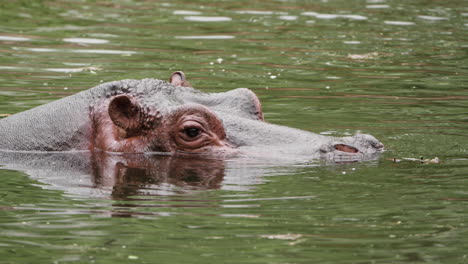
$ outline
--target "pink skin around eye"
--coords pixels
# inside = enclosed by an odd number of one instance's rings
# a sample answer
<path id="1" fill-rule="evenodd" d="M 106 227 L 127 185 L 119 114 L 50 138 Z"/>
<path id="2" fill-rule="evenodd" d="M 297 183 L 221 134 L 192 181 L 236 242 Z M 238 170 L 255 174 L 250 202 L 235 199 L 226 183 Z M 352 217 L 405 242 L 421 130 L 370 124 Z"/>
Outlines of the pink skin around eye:
<path id="1" fill-rule="evenodd" d="M 204 152 L 206 147 L 224 146 L 223 139 L 220 137 L 225 134 L 219 135 L 217 134 L 215 129 L 206 122 L 201 116 L 193 115 L 187 115 L 180 120 L 176 126 L 176 132 L 174 136 L 174 140 L 177 146 L 177 150 L 181 151 L 196 152 Z M 187 129 L 194 129 L 198 130 L 198 134 L 194 137 L 190 137 L 187 133 Z"/>

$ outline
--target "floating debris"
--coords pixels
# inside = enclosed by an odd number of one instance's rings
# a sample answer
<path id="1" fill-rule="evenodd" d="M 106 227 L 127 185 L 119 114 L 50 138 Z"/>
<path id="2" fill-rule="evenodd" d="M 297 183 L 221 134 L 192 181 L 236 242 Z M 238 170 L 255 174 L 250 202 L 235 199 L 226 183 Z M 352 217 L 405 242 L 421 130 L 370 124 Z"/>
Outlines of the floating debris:
<path id="1" fill-rule="evenodd" d="M 414 158 L 404 158 L 400 159 L 396 158 L 388 159 L 395 163 L 398 163 L 403 161 L 407 161 L 418 162 L 422 164 L 438 164 L 440 163 L 440 159 L 437 157 L 436 157 L 432 159 L 425 159 L 422 157 L 418 158 L 420 159 Z"/>

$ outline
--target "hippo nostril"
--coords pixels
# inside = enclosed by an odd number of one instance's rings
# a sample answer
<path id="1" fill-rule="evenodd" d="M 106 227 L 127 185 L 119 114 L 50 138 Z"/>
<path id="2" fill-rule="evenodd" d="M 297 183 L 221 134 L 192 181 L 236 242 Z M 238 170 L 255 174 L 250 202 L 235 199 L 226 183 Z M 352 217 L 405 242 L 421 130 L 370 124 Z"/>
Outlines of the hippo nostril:
<path id="1" fill-rule="evenodd" d="M 359 151 L 358 149 L 352 146 L 347 145 L 343 144 L 338 144 L 334 145 L 334 147 L 335 149 L 343 152 L 352 153 L 358 153 Z"/>

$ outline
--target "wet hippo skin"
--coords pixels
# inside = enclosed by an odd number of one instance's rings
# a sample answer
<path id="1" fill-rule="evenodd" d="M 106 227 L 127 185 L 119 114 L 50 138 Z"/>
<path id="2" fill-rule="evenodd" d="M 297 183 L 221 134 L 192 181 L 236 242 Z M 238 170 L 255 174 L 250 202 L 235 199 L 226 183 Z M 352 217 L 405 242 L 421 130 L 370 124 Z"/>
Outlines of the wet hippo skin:
<path id="1" fill-rule="evenodd" d="M 105 83 L 90 89 L 0 120 L 0 149 L 4 151 L 60 151 L 81 150 L 132 153 L 162 152 L 180 155 L 206 155 L 219 157 L 246 156 L 284 156 L 293 155 L 332 159 L 339 157 L 354 160 L 364 159 L 382 151 L 384 145 L 372 136 L 364 134 L 341 138 L 324 136 L 301 130 L 272 124 L 265 122 L 259 100 L 253 92 L 245 87 L 222 93 L 205 93 L 192 88 L 182 72 L 174 72 L 168 82 L 156 79 L 126 80 Z"/>

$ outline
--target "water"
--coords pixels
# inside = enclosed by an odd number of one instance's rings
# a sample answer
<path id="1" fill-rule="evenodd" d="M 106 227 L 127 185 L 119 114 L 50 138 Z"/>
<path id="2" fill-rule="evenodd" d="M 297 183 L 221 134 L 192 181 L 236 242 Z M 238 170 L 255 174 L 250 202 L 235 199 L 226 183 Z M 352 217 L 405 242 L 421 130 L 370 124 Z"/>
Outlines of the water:
<path id="1" fill-rule="evenodd" d="M 266 119 L 270 122 L 340 137 L 360 131 L 374 135 L 384 143 L 387 150 L 377 161 L 349 164 L 299 163 L 231 160 L 222 162 L 172 160 L 165 156 L 150 161 L 160 167 L 149 169 L 153 176 L 130 170 L 108 179 L 88 170 L 90 157 L 80 158 L 65 156 L 18 157 L 16 167 L 0 171 L 0 254 L 2 263 L 116 263 L 207 263 L 468 263 L 467 228 L 468 118 L 467 53 L 468 8 L 464 1 L 337 1 L 185 1 L 160 2 L 123 1 L 101 2 L 71 1 L 1 2 L 0 9 L 0 115 L 13 114 L 109 81 L 127 78 L 167 78 L 174 70 L 184 70 L 194 86 L 204 91 L 218 92 L 246 86 L 256 92 L 262 101 Z M 101 171 L 116 169 L 119 157 L 107 163 L 98 159 Z M 407 160 L 427 159 L 440 158 L 439 164 Z"/>

